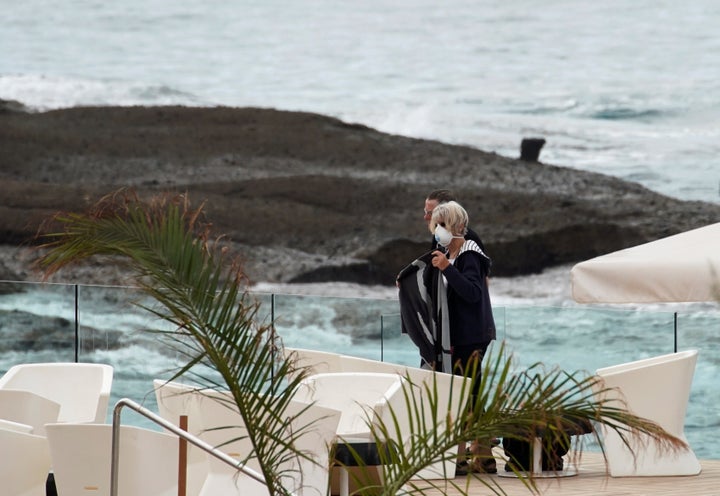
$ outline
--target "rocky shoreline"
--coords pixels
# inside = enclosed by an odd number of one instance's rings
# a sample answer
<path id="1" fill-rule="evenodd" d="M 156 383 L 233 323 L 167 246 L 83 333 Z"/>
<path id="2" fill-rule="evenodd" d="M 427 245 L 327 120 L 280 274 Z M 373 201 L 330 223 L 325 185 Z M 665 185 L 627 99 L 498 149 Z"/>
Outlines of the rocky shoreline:
<path id="1" fill-rule="evenodd" d="M 254 108 L 128 107 L 76 108 L 37 113 L 6 103 L 0 106 L 0 171 L 4 192 L 0 199 L 0 279 L 37 280 L 37 275 L 26 268 L 31 256 L 21 247 L 29 244 L 42 220 L 59 210 L 82 210 L 100 197 L 122 187 L 134 187 L 142 196 L 168 191 L 187 192 L 194 205 L 205 201 L 205 210 L 217 234 L 226 234 L 245 258 L 247 275 L 254 281 L 297 282 L 339 281 L 392 285 L 396 272 L 427 249 L 430 238 L 421 215 L 425 195 L 439 186 L 452 189 L 469 212 L 472 227 L 481 233 L 497 276 L 529 274 L 707 224 L 720 221 L 720 205 L 672 199 L 610 176 L 499 156 L 470 147 L 391 135 L 321 115 Z M 63 277 L 113 283 L 118 275 L 100 262 Z"/>

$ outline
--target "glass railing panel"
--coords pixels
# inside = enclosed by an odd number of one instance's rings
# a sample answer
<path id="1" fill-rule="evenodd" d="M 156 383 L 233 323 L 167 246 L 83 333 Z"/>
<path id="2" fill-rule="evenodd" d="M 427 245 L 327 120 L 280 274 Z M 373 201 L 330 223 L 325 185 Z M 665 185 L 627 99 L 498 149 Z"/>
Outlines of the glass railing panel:
<path id="1" fill-rule="evenodd" d="M 585 371 L 589 374 L 600 368 L 671 353 L 675 350 L 675 315 L 673 311 L 588 307 L 557 308 L 539 307 L 506 307 L 507 345 L 520 366 L 525 367 L 539 361 L 548 366 L 558 365 L 566 371 Z M 717 310 L 701 311 L 686 309 L 685 313 L 678 313 L 677 326 L 677 350 L 696 348 L 700 350 L 686 415 L 685 433 L 689 443 L 700 458 L 720 458 L 720 452 L 717 448 L 720 437 L 717 428 L 720 417 L 720 391 L 717 387 L 720 345 L 720 317 Z"/>
<path id="2" fill-rule="evenodd" d="M 114 367 L 113 387 L 110 402 L 111 406 L 124 397 L 130 398 L 157 412 L 157 407 L 153 387 L 153 379 L 169 379 L 180 363 L 177 356 L 152 330 L 167 329 L 168 325 L 146 310 L 141 305 L 153 307 L 157 304 L 135 288 L 127 287 L 81 286 L 79 290 L 78 309 L 80 323 L 79 330 L 79 361 L 106 363 Z M 153 424 L 138 415 L 138 422 L 149 428 L 157 428 Z M 108 420 L 112 420 L 110 410 Z"/>
<path id="3" fill-rule="evenodd" d="M 678 350 L 698 349 L 698 357 L 685 424 L 687 438 L 699 458 L 710 459 L 720 459 L 720 428 L 720 389 L 717 378 L 720 373 L 720 307 L 716 305 L 692 305 L 691 308 L 678 313 Z"/>
<path id="4" fill-rule="evenodd" d="M 636 311 L 631 309 L 615 309 L 592 307 L 532 307 L 514 306 L 504 308 L 506 344 L 519 364 L 526 367 L 536 362 L 542 362 L 547 366 L 558 366 L 566 371 L 584 370 L 594 373 L 595 369 L 625 362 L 673 352 L 673 313 Z"/>
<path id="5" fill-rule="evenodd" d="M 406 365 L 418 366 L 420 361 L 417 349 L 408 336 L 402 333 L 398 301 L 362 298 L 352 298 L 281 295 L 259 295 L 265 306 L 273 305 L 276 331 L 286 346 L 339 352 L 353 356 L 368 358 Z M 504 312 L 501 308 L 499 319 L 498 334 L 499 338 L 504 338 Z M 270 316 L 269 310 L 264 315 Z"/>
<path id="6" fill-rule="evenodd" d="M 275 330 L 285 346 L 314 349 L 324 351 L 338 351 L 355 356 L 379 360 L 383 359 L 381 343 L 381 315 L 397 312 L 397 301 L 365 298 L 318 297 L 314 296 L 274 295 Z"/>
<path id="7" fill-rule="evenodd" d="M 0 282 L 0 375 L 14 365 L 20 363 L 32 363 L 52 361 L 74 361 L 75 353 L 74 341 L 75 329 L 75 313 L 74 308 L 75 290 L 73 285 L 20 283 L 12 282 Z"/>
<path id="8" fill-rule="evenodd" d="M 417 367 L 420 366 L 420 357 L 417 348 L 408 335 L 402 332 L 401 318 L 397 306 L 397 302 L 395 303 L 396 308 L 392 308 L 390 313 L 381 314 L 378 324 L 382 332 L 382 355 L 383 361 L 409 366 Z"/>

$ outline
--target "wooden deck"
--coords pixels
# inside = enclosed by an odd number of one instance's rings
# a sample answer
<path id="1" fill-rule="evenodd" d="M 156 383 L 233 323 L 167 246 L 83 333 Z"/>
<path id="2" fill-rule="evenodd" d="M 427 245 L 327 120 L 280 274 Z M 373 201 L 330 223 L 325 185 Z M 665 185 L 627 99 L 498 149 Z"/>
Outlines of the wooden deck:
<path id="1" fill-rule="evenodd" d="M 720 496 L 720 460 L 701 460 L 702 472 L 696 476 L 668 477 L 630 477 L 612 478 L 608 474 L 601 454 L 584 452 L 579 463 L 578 475 L 568 477 L 535 479 L 539 494 L 545 496 L 592 496 L 597 495 L 620 496 L 678 496 Z M 483 474 L 473 476 L 468 479 L 470 486 L 468 494 L 475 496 L 502 494 L 509 496 L 530 496 L 534 493 L 518 479 L 514 478 Z M 445 489 L 427 493 L 452 496 L 461 494 L 455 489 L 448 485 Z M 454 482 L 461 485 L 465 483 L 465 478 L 456 478 Z M 503 470 L 504 464 L 498 460 L 498 471 Z M 486 484 L 497 486 L 494 493 Z"/>

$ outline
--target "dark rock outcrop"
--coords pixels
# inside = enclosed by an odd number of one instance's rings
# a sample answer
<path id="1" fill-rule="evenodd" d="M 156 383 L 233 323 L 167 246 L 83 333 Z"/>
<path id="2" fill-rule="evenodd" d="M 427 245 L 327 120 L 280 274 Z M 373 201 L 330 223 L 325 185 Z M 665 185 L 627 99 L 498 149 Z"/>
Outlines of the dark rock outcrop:
<path id="1" fill-rule="evenodd" d="M 12 112 L 17 113 L 26 113 L 30 111 L 25 105 L 20 102 L 13 100 L 8 100 L 0 99 L 0 113 Z"/>
<path id="2" fill-rule="evenodd" d="M 542 149 L 546 142 L 545 138 L 524 138 L 521 142 L 520 150 L 521 150 L 520 156 L 520 160 L 528 161 L 533 162 L 538 162 L 540 153 Z"/>
<path id="3" fill-rule="evenodd" d="M 720 220 L 720 205 L 675 200 L 610 176 L 507 158 L 473 148 L 385 134 L 363 126 L 315 114 L 252 108 L 105 107 L 68 109 L 41 113 L 0 112 L 0 175 L 4 189 L 0 201 L 0 243 L 17 244 L 31 240 L 42 220 L 59 210 L 82 210 L 101 196 L 121 187 L 133 187 L 143 195 L 167 191 L 187 192 L 194 203 L 206 202 L 206 212 L 217 232 L 227 234 L 245 255 L 248 275 L 255 280 L 309 281 L 350 280 L 358 282 L 392 284 L 397 271 L 428 248 L 430 237 L 421 215 L 425 194 L 439 187 L 452 189 L 469 212 L 472 227 L 479 232 L 494 263 L 495 276 L 535 273 L 551 265 L 569 263 Z"/>

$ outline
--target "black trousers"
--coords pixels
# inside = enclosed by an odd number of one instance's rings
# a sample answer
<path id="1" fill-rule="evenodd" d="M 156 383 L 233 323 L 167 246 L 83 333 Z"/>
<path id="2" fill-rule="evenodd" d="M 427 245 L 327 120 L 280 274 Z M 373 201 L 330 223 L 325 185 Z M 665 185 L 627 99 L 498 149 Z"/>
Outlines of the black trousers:
<path id="1" fill-rule="evenodd" d="M 452 346 L 452 352 L 453 374 L 458 375 L 465 375 L 466 371 L 470 371 L 475 366 L 474 361 L 477 360 L 477 367 L 472 391 L 473 399 L 472 404 L 474 409 L 482 377 L 482 361 L 490 343 L 479 344 L 458 346 Z"/>

